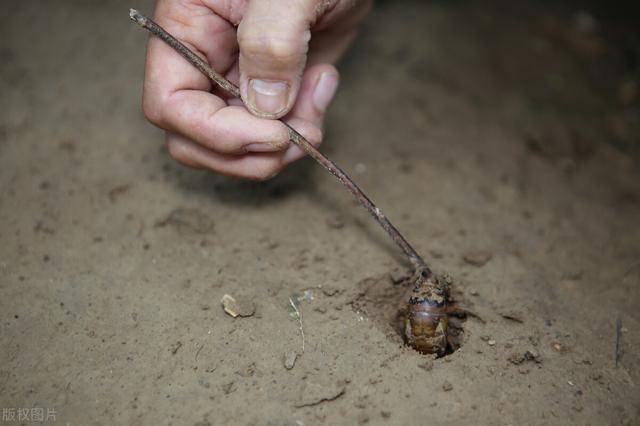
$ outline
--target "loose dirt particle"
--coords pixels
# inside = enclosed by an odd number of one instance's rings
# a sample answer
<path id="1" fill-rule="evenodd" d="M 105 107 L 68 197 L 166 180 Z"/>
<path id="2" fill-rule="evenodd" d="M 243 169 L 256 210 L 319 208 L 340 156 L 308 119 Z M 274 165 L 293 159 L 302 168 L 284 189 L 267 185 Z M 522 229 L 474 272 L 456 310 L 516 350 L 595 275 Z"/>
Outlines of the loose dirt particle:
<path id="1" fill-rule="evenodd" d="M 508 357 L 508 361 L 515 365 L 523 364 L 525 361 L 532 361 L 536 363 L 541 363 L 542 361 L 539 353 L 535 350 L 528 350 L 523 353 L 515 352 Z"/>
<path id="2" fill-rule="evenodd" d="M 255 314 L 255 304 L 249 299 L 239 297 L 237 301 L 232 295 L 225 294 L 222 298 L 221 301 L 224 311 L 228 314 L 233 317 L 249 317 Z"/>
<path id="3" fill-rule="evenodd" d="M 418 365 L 418 367 L 426 371 L 430 371 L 433 369 L 434 365 L 433 361 L 429 360 L 426 361 Z"/>
<path id="4" fill-rule="evenodd" d="M 225 395 L 226 394 L 227 395 L 235 391 L 236 389 L 235 382 L 233 381 L 222 385 L 222 389 Z"/>
<path id="5" fill-rule="evenodd" d="M 291 370 L 294 366 L 297 358 L 298 356 L 297 352 L 293 351 L 290 351 L 284 354 L 284 365 L 287 370 Z"/>
<path id="6" fill-rule="evenodd" d="M 181 234 L 189 234 L 201 236 L 212 231 L 214 227 L 214 224 L 210 217 L 197 209 L 178 208 L 173 210 L 163 219 L 156 222 L 154 227 L 159 228 L 170 226 L 176 229 Z"/>
<path id="7" fill-rule="evenodd" d="M 328 297 L 331 297 L 339 293 L 339 289 L 336 288 L 332 286 L 323 286 L 321 290 L 324 295 Z"/>
<path id="8" fill-rule="evenodd" d="M 468 264 L 478 267 L 484 266 L 492 257 L 492 253 L 485 251 L 478 250 L 476 251 L 469 251 L 463 254 L 462 259 Z"/>
<path id="9" fill-rule="evenodd" d="M 177 342 L 171 345 L 170 344 L 169 350 L 173 356 L 174 355 L 175 355 L 182 346 L 183 345 L 182 342 L 178 341 Z"/>

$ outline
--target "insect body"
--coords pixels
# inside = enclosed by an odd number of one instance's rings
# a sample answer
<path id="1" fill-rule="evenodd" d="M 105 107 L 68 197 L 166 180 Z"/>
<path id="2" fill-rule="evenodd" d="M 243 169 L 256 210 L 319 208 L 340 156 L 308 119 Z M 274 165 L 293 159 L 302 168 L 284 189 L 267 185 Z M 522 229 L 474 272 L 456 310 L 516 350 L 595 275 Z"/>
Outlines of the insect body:
<path id="1" fill-rule="evenodd" d="M 403 313 L 404 321 L 403 333 L 406 343 L 418 351 L 425 354 L 434 354 L 441 356 L 445 354 L 448 347 L 449 321 L 448 316 L 449 288 L 450 278 L 435 276 L 429 269 L 425 268 L 417 271 L 412 278 L 413 286 L 407 303 Z"/>

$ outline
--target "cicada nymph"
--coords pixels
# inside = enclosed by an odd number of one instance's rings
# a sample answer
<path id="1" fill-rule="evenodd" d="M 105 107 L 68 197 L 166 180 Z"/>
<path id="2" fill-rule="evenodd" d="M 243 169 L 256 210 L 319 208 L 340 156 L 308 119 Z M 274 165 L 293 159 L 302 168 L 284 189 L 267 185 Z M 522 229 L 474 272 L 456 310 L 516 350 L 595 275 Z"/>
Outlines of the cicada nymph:
<path id="1" fill-rule="evenodd" d="M 440 357 L 452 352 L 460 346 L 461 326 L 450 323 L 450 315 L 463 316 L 470 312 L 455 306 L 450 297 L 450 290 L 451 278 L 447 276 L 438 276 L 434 274 L 427 268 L 419 268 L 411 278 L 412 286 L 405 304 L 400 311 L 400 315 L 403 337 L 406 343 L 419 352 L 425 354 L 434 354 Z"/>

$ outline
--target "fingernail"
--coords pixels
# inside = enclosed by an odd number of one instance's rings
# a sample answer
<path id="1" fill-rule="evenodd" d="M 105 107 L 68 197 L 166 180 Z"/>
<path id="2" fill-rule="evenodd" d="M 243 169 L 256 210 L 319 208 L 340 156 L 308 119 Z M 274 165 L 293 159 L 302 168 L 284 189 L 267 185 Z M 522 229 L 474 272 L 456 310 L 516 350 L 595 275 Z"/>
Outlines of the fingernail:
<path id="1" fill-rule="evenodd" d="M 256 79 L 250 80 L 247 96 L 247 100 L 251 108 L 258 114 L 266 116 L 275 116 L 285 110 L 287 105 L 289 89 L 289 85 L 282 81 L 271 81 Z"/>
<path id="2" fill-rule="evenodd" d="M 249 144 L 244 147 L 247 152 L 271 152 L 278 151 L 282 149 L 282 147 L 272 143 L 267 142 L 263 143 L 253 143 Z"/>
<path id="3" fill-rule="evenodd" d="M 325 72 L 320 75 L 313 94 L 313 101 L 314 105 L 320 112 L 324 112 L 329 105 L 334 95 L 338 85 L 339 79 L 338 75 L 332 72 Z"/>

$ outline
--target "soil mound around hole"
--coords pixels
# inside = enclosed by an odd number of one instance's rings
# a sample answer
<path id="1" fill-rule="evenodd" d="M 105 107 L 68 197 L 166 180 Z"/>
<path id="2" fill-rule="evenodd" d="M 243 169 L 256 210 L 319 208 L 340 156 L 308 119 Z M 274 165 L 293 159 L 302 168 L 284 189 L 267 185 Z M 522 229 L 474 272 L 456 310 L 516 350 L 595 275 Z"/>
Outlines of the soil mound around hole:
<path id="1" fill-rule="evenodd" d="M 378 276 L 365 278 L 356 285 L 357 293 L 350 304 L 353 310 L 367 317 L 375 326 L 385 333 L 390 342 L 397 344 L 405 344 L 404 327 L 407 310 L 407 302 L 413 287 L 410 273 L 403 276 L 388 273 Z M 464 310 L 458 308 L 457 300 L 449 300 L 448 304 L 451 308 L 448 325 L 448 346 L 444 357 L 454 352 L 463 344 L 464 338 L 463 324 L 467 316 Z M 455 289 L 451 288 L 451 293 Z"/>

